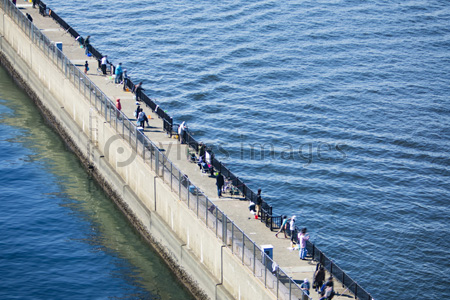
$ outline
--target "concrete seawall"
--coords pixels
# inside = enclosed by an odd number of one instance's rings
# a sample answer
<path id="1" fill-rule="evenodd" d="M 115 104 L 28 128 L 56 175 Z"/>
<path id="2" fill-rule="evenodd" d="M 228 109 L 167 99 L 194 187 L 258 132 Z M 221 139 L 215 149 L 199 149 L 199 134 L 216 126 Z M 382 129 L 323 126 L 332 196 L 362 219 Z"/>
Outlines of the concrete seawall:
<path id="1" fill-rule="evenodd" d="M 264 286 L 223 243 L 221 239 L 198 217 L 162 179 L 158 167 L 152 167 L 133 146 L 118 129 L 119 118 L 106 117 L 101 113 L 104 106 L 95 104 L 89 92 L 82 92 L 73 79 L 76 73 L 71 73 L 64 59 L 49 55 L 48 48 L 25 32 L 28 25 L 12 18 L 3 10 L 0 25 L 0 34 L 1 62 L 35 102 L 50 123 L 54 127 L 128 218 L 133 225 L 160 253 L 175 273 L 198 299 L 277 299 L 276 295 Z M 134 160 L 124 166 L 118 163 L 134 156 Z"/>

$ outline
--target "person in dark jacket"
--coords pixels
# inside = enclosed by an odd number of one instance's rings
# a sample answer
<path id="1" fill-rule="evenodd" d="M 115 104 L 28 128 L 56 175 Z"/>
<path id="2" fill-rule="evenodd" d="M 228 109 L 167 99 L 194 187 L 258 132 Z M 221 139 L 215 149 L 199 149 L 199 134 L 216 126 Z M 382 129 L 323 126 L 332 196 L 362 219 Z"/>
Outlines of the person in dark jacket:
<path id="1" fill-rule="evenodd" d="M 142 86 L 143 82 L 138 83 L 140 84 L 135 85 L 134 91 L 135 93 L 135 99 L 136 101 L 140 101 L 141 93 L 146 89 L 142 88 Z"/>
<path id="2" fill-rule="evenodd" d="M 260 217 L 260 213 L 262 202 L 261 193 L 261 189 L 258 189 L 258 192 L 256 198 L 256 214 L 259 218 Z"/>
<path id="3" fill-rule="evenodd" d="M 90 35 L 88 35 L 86 39 L 84 41 L 83 46 L 85 49 L 85 54 L 88 55 L 89 51 L 90 39 Z"/>
<path id="4" fill-rule="evenodd" d="M 323 284 L 325 277 L 325 272 L 324 268 L 320 263 L 319 265 L 318 263 L 317 268 L 314 274 L 314 280 L 313 287 L 314 287 L 316 292 L 320 290 Z"/>
<path id="5" fill-rule="evenodd" d="M 224 178 L 220 171 L 216 179 L 216 183 L 218 191 L 218 193 L 219 199 L 222 195 L 222 188 L 224 185 Z"/>
<path id="6" fill-rule="evenodd" d="M 334 285 L 333 278 L 334 277 L 330 276 L 327 281 L 327 282 L 323 284 L 320 290 L 320 294 L 321 296 L 320 300 L 331 300 L 334 296 L 335 294 L 334 289 Z"/>

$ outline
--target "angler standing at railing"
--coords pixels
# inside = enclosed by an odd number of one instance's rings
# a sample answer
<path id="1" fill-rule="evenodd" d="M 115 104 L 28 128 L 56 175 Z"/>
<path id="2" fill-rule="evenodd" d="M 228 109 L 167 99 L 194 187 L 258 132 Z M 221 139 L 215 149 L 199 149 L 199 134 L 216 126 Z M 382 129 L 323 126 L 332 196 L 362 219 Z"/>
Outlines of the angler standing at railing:
<path id="1" fill-rule="evenodd" d="M 292 216 L 290 223 L 290 227 L 291 243 L 291 248 L 294 248 L 296 237 L 295 230 L 296 232 L 295 220 L 296 216 Z"/>
<path id="2" fill-rule="evenodd" d="M 206 155 L 205 144 L 204 146 L 203 142 L 200 142 L 198 153 L 200 158 L 201 157 L 204 161 L 205 159 L 205 153 Z"/>
<path id="3" fill-rule="evenodd" d="M 119 64 L 115 70 L 115 84 L 119 84 L 122 80 L 122 73 L 123 75 L 122 67 L 122 63 L 119 63 Z"/>
<path id="4" fill-rule="evenodd" d="M 181 144 L 184 144 L 185 139 L 185 135 L 187 128 L 187 126 L 184 120 L 180 126 L 179 126 L 178 130 L 179 140 Z"/>
<path id="5" fill-rule="evenodd" d="M 128 87 L 128 78 L 129 80 L 127 73 L 127 69 L 124 69 L 123 72 L 123 91 L 126 91 Z"/>
<path id="6" fill-rule="evenodd" d="M 106 75 L 106 72 L 108 60 L 107 59 L 107 55 L 105 55 L 101 60 L 101 68 L 103 75 Z"/>
<path id="7" fill-rule="evenodd" d="M 136 101 L 140 101 L 141 96 L 141 92 L 145 90 L 142 86 L 143 82 L 141 82 L 143 81 L 139 82 L 139 84 L 135 85 L 134 89 L 135 97 Z"/>
<path id="8" fill-rule="evenodd" d="M 255 201 L 256 207 L 256 216 L 259 217 L 260 217 L 260 214 L 262 202 L 261 193 L 261 189 L 258 189 L 257 195 L 256 198 L 256 203 Z"/>
<path id="9" fill-rule="evenodd" d="M 88 35 L 86 39 L 84 41 L 83 46 L 85 49 L 85 54 L 88 55 L 89 53 L 90 39 L 90 35 Z"/>
<path id="10" fill-rule="evenodd" d="M 304 228 L 302 228 L 302 229 L 298 236 L 299 244 L 299 256 L 301 260 L 305 260 L 307 254 L 306 243 L 309 239 L 310 238 L 309 233 L 306 233 L 307 229 L 306 227 Z"/>

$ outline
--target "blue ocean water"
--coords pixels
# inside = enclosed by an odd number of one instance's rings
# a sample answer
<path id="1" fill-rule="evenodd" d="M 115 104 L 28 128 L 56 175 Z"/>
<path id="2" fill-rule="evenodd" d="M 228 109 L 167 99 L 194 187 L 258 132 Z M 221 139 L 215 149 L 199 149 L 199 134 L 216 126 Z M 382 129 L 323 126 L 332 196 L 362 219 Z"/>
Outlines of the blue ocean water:
<path id="1" fill-rule="evenodd" d="M 192 299 L 177 281 L 164 263 L 131 227 L 121 213 L 87 174 L 76 158 L 45 122 L 32 102 L 13 82 L 4 69 L 0 67 L 0 154 L 2 158 L 0 166 L 0 238 L 0 299 Z"/>
<path id="2" fill-rule="evenodd" d="M 254 189 L 263 187 L 263 195 L 275 208 L 276 213 L 296 214 L 302 226 L 307 226 L 316 244 L 353 278 L 377 299 L 444 298 L 450 296 L 446 283 L 450 281 L 449 232 L 450 68 L 450 7 L 448 1 L 431 0 L 381 1 L 354 1 L 332 0 L 308 1 L 177 1 L 68 1 L 53 0 L 45 2 L 83 36 L 92 35 L 91 43 L 115 63 L 122 62 L 134 81 L 143 81 L 148 94 L 173 116 L 177 122 L 186 121 L 198 139 L 216 147 L 217 153 L 229 167 Z"/>

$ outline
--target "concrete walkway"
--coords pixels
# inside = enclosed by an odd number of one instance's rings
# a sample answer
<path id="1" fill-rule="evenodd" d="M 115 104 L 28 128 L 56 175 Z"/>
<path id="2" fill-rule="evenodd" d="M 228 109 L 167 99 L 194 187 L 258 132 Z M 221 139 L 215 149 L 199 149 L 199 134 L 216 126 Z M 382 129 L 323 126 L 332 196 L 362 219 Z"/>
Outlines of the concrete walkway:
<path id="1" fill-rule="evenodd" d="M 162 149 L 165 149 L 165 153 L 174 164 L 222 210 L 232 220 L 255 242 L 259 245 L 270 244 L 274 246 L 274 261 L 290 276 L 299 283 L 306 277 L 311 283 L 316 264 L 309 259 L 305 261 L 300 260 L 298 250 L 290 250 L 290 240 L 284 238 L 284 234 L 280 233 L 279 238 L 275 238 L 275 232 L 271 232 L 263 223 L 253 218 L 248 209 L 248 201 L 243 201 L 236 197 L 227 196 L 218 199 L 215 179 L 201 172 L 197 165 L 188 161 L 186 153 L 186 145 L 182 145 L 176 140 L 164 133 L 161 120 L 144 105 L 144 110 L 150 118 L 150 127 L 144 129 L 145 134 L 157 145 Z M 136 107 L 133 93 L 123 91 L 122 85 L 114 84 L 114 80 L 110 75 L 104 76 L 97 70 L 98 64 L 95 58 L 87 57 L 77 41 L 66 32 L 51 18 L 42 16 L 28 3 L 21 4 L 20 0 L 17 5 L 24 14 L 29 13 L 33 18 L 34 23 L 52 42 L 62 42 L 64 54 L 83 71 L 85 60 L 89 63 L 88 77 L 112 100 L 121 99 L 122 110 L 130 120 L 135 120 L 133 114 Z M 339 295 L 345 290 L 340 283 L 335 282 L 335 290 Z M 336 296 L 333 299 L 345 299 L 354 298 L 348 291 L 344 295 Z M 312 288 L 310 296 L 314 299 L 320 299 Z M 116 66 L 121 61 L 112 61 Z M 137 79 L 133 78 L 136 84 Z"/>

